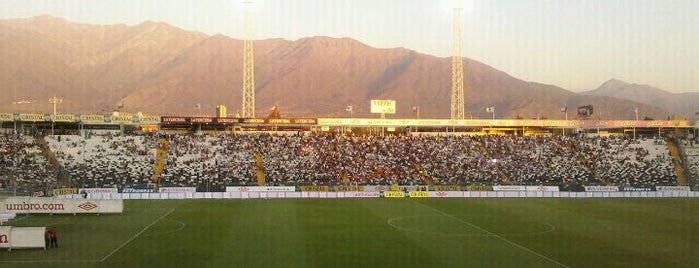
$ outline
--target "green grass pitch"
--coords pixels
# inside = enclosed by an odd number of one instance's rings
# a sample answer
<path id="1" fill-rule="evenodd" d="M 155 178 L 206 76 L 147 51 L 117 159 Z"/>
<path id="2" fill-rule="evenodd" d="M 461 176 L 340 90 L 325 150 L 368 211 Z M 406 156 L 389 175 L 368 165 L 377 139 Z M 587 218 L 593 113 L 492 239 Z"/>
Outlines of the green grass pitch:
<path id="1" fill-rule="evenodd" d="M 683 198 L 588 198 L 578 199 L 544 198 L 480 199 L 470 198 L 428 199 L 268 199 L 246 200 L 125 200 L 125 213 L 118 215 L 20 215 L 7 226 L 56 226 L 60 236 L 58 249 L 40 250 L 17 250 L 0 252 L 0 267 L 375 267 L 699 267 L 699 199 Z"/>

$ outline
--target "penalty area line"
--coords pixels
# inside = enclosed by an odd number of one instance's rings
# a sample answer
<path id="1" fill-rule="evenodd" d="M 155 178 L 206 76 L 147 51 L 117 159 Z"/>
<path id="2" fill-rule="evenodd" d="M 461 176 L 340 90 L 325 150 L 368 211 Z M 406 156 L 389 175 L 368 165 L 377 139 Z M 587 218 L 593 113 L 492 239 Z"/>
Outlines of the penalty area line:
<path id="1" fill-rule="evenodd" d="M 109 258 L 118 251 L 136 238 L 143 233 L 152 226 L 161 220 L 166 217 L 176 209 L 172 208 L 168 212 L 157 219 L 145 227 L 140 231 L 133 236 L 128 240 L 115 249 L 107 255 L 101 259 L 100 258 L 99 262 L 103 262 Z"/>
<path id="2" fill-rule="evenodd" d="M 544 255 L 524 246 L 510 240 L 498 234 L 489 231 L 476 225 L 465 220 L 459 218 L 440 210 L 416 201 L 420 205 L 438 213 L 451 218 L 474 228 L 481 231 L 509 244 L 516 247 L 535 255 L 548 261 L 563 267 L 567 267 L 570 268 L 570 266 L 566 265 Z"/>

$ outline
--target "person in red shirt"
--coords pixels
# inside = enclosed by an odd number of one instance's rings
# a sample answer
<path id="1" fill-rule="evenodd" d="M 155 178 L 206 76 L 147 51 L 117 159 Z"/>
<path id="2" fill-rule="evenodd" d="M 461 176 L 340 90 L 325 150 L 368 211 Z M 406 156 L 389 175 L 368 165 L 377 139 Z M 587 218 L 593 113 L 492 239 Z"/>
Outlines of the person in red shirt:
<path id="1" fill-rule="evenodd" d="M 56 229 L 52 227 L 53 228 L 50 228 L 48 232 L 49 240 L 49 247 L 53 247 L 57 248 L 58 246 L 58 235 Z"/>

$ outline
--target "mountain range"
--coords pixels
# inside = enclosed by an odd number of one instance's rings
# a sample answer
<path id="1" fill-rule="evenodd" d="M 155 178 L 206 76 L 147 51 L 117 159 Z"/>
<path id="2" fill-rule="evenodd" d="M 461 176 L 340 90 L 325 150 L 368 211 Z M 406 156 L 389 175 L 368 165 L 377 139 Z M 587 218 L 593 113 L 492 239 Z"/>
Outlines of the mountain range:
<path id="1" fill-rule="evenodd" d="M 52 95 L 61 98 L 57 113 L 104 114 L 123 106 L 123 112 L 162 115 L 213 115 L 217 105 L 226 105 L 231 116 L 241 109 L 242 92 L 243 41 L 223 36 L 183 30 L 161 22 L 146 22 L 136 25 L 94 25 L 71 22 L 51 16 L 40 16 L 35 18 L 0 20 L 0 108 L 0 112 L 37 112 L 50 113 L 52 107 L 48 100 Z M 348 117 L 347 106 L 353 106 L 354 117 L 378 117 L 369 113 L 370 99 L 396 99 L 397 113 L 387 118 L 415 117 L 412 107 L 420 106 L 420 118 L 446 118 L 450 117 L 451 79 L 451 58 L 441 58 L 402 48 L 378 49 L 349 38 L 336 38 L 317 36 L 292 41 L 280 39 L 254 40 L 256 117 L 265 117 L 273 105 L 286 117 Z M 636 85 L 612 79 L 593 91 L 575 93 L 556 86 L 520 80 L 478 61 L 464 58 L 465 95 L 466 117 L 491 118 L 484 108 L 494 106 L 496 118 L 576 118 L 575 108 L 582 105 L 595 105 L 594 119 L 634 119 L 636 107 L 641 118 L 665 119 L 674 114 L 693 115 L 699 105 L 699 92 L 675 94 L 648 86 Z M 561 107 L 568 107 L 568 114 L 561 112 Z"/>

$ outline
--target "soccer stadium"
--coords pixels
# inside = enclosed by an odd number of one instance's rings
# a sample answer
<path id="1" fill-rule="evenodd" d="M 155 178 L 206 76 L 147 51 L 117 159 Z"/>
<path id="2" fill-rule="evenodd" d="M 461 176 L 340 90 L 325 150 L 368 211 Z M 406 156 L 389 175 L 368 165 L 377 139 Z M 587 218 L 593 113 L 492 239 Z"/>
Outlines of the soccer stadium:
<path id="1" fill-rule="evenodd" d="M 5 267 L 53 266 L 57 267 L 190 266 L 202 264 L 214 267 L 316 267 L 323 266 L 456 267 L 471 266 L 524 267 L 695 266 L 698 241 L 695 231 L 699 201 L 696 190 L 699 171 L 699 148 L 691 137 L 693 126 L 683 121 L 626 122 L 602 121 L 495 120 L 465 121 L 443 127 L 440 121 L 329 119 L 257 119 L 161 117 L 160 122 L 112 121 L 111 116 L 75 115 L 61 123 L 20 121 L 31 116 L 16 114 L 17 121 L 2 132 L 1 182 L 3 193 L 2 219 L 6 251 L 0 261 Z M 59 248 L 46 247 L 42 238 L 47 227 L 59 230 Z M 97 124 L 84 119 L 104 118 Z M 25 241 L 33 231 L 36 241 Z"/>
<path id="2" fill-rule="evenodd" d="M 636 1 L 422 1 L 418 0 L 286 1 L 123 1 L 12 1 L 0 14 L 0 267 L 567 267 L 699 267 L 699 121 L 697 82 L 698 1 L 673 1 L 673 5 L 640 3 Z"/>

